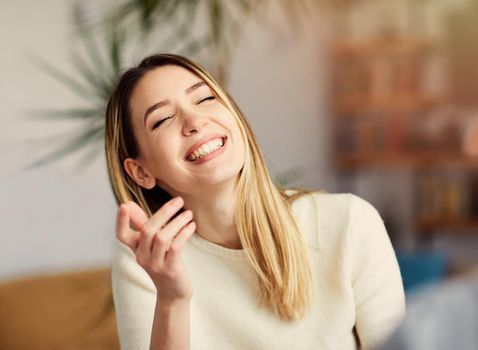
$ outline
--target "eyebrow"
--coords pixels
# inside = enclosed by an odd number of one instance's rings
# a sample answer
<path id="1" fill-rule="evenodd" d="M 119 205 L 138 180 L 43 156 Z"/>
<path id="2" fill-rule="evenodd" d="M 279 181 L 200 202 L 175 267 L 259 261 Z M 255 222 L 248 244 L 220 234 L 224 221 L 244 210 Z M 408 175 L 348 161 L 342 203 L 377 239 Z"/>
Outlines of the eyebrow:
<path id="1" fill-rule="evenodd" d="M 170 104 L 170 100 L 166 99 L 167 100 L 164 100 L 154 104 L 147 109 L 144 115 L 144 124 L 146 124 L 146 120 L 150 113 L 151 114 L 155 110 Z M 207 84 L 203 81 L 199 81 L 188 88 L 185 91 L 186 94 L 189 94 L 200 87 Z"/>

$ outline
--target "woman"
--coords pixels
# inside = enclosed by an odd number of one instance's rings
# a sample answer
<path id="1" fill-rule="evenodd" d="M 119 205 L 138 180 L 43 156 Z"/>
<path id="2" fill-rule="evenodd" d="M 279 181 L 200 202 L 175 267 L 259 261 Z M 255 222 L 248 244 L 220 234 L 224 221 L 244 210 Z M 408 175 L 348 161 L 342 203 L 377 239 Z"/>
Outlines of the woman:
<path id="1" fill-rule="evenodd" d="M 247 121 L 232 99 L 203 68 L 181 56 L 162 54 L 149 57 L 122 75 L 108 103 L 106 119 L 106 155 L 111 184 L 119 205 L 112 281 L 121 349 L 341 349 L 372 348 L 381 342 L 393 329 L 404 314 L 404 296 L 397 262 L 381 218 L 373 206 L 355 195 L 277 189 L 270 178 L 256 140 Z"/>

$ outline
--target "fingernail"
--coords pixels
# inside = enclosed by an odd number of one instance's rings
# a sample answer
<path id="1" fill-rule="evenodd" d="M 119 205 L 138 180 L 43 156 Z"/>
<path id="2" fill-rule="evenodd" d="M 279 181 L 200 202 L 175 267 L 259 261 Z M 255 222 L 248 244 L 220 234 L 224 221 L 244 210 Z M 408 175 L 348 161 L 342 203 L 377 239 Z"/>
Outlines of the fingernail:
<path id="1" fill-rule="evenodd" d="M 178 196 L 179 197 L 175 197 L 173 200 L 173 204 L 175 205 L 179 205 L 181 203 L 182 199 L 182 198 Z"/>

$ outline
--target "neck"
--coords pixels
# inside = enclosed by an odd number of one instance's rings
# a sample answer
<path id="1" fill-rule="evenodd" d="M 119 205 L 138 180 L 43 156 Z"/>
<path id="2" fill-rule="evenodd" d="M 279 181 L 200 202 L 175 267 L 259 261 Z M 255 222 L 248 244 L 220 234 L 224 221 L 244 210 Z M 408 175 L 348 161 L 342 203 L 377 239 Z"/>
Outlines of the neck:
<path id="1" fill-rule="evenodd" d="M 230 249 L 242 249 L 242 247 L 237 229 L 234 222 L 234 215 L 236 200 L 236 184 L 232 184 L 220 187 L 217 187 L 196 193 L 188 194 L 180 194 L 184 199 L 186 209 L 192 210 L 193 214 L 193 219 L 196 224 L 196 232 L 203 238 L 209 241 Z"/>

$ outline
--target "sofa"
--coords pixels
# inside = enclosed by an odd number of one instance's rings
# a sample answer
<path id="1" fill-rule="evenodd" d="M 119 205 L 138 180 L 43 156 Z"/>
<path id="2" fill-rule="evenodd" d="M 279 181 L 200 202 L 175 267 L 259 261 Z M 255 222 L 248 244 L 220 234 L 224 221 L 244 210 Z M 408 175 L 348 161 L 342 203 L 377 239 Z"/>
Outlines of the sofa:
<path id="1" fill-rule="evenodd" d="M 93 269 L 19 278 L 0 283 L 0 349 L 5 350 L 100 350 L 118 350 L 119 346 L 116 328 L 116 322 L 111 287 L 110 268 Z"/>

